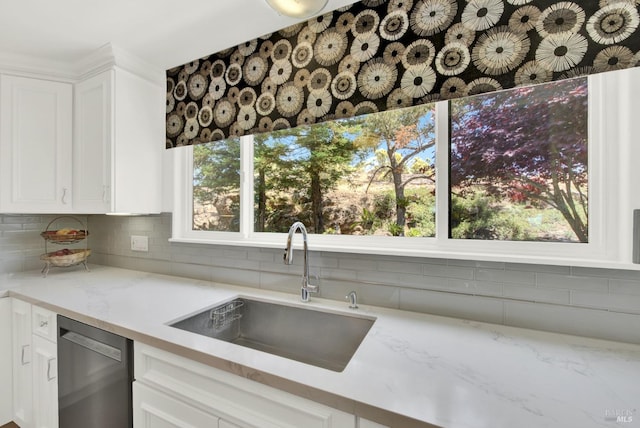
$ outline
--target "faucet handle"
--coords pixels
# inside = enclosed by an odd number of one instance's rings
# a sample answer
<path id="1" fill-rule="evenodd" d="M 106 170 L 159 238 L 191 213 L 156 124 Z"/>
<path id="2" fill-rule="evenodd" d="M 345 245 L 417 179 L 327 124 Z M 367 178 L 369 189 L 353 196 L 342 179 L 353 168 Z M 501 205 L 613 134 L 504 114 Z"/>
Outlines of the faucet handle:
<path id="1" fill-rule="evenodd" d="M 357 300 L 357 295 L 355 291 L 351 291 L 345 298 L 349 301 L 350 305 L 349 306 L 350 309 L 358 309 Z"/>

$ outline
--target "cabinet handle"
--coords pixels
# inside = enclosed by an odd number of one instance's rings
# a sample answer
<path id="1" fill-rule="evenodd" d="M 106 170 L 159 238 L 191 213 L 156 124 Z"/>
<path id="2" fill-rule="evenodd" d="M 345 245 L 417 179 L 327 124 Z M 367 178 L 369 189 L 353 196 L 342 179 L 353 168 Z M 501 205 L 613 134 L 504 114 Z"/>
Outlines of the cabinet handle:
<path id="1" fill-rule="evenodd" d="M 67 204 L 66 198 L 67 194 L 67 189 L 66 186 L 63 190 L 62 199 L 61 197 L 62 204 Z"/>
<path id="2" fill-rule="evenodd" d="M 52 357 L 48 359 L 47 366 L 47 380 L 50 381 L 56 378 L 56 373 L 57 369 L 53 371 L 53 376 L 51 376 L 51 369 L 53 364 L 51 364 L 55 361 L 56 357 Z"/>
<path id="3" fill-rule="evenodd" d="M 107 186 L 105 185 L 103 185 L 103 194 L 102 198 L 103 202 L 107 202 Z"/>
<path id="4" fill-rule="evenodd" d="M 40 321 L 40 328 L 44 328 L 48 326 L 48 321 L 44 320 L 42 321 Z"/>
<path id="5" fill-rule="evenodd" d="M 30 347 L 30 345 L 26 344 L 28 345 L 23 345 L 21 351 L 21 364 L 24 365 L 28 364 L 31 362 L 25 360 L 25 356 L 28 354 L 27 351 Z"/>

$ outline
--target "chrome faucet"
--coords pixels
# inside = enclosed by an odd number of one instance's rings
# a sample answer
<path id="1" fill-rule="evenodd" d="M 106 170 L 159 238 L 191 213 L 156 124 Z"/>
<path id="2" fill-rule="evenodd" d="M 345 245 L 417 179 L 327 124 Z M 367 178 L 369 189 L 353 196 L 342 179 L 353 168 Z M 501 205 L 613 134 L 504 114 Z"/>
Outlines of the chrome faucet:
<path id="1" fill-rule="evenodd" d="M 317 293 L 320 288 L 316 285 L 309 284 L 309 267 L 308 254 L 307 231 L 303 223 L 301 222 L 295 222 L 290 228 L 288 233 L 287 244 L 284 256 L 284 263 L 288 265 L 292 264 L 293 260 L 293 251 L 292 244 L 293 236 L 297 230 L 301 231 L 303 238 L 304 269 L 303 274 L 301 292 L 301 302 L 309 302 L 309 293 Z"/>

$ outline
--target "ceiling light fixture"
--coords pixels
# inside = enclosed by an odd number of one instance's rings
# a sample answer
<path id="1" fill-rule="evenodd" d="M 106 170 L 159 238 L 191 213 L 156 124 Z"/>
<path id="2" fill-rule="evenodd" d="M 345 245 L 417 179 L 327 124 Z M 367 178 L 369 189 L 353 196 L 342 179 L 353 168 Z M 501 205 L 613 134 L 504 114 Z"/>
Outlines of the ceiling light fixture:
<path id="1" fill-rule="evenodd" d="M 328 0 L 266 0 L 267 4 L 277 12 L 282 15 L 283 15 L 295 18 L 308 18 L 320 12 L 326 5 Z"/>

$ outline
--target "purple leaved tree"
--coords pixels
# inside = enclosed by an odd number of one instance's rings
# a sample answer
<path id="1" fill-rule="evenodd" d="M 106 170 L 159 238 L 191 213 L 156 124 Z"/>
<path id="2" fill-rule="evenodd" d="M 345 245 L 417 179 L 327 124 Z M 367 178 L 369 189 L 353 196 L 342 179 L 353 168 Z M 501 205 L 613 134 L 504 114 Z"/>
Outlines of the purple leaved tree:
<path id="1" fill-rule="evenodd" d="M 586 77 L 547 84 L 521 88 L 453 101 L 451 105 L 451 187 L 454 192 L 469 186 L 482 185 L 491 191 L 515 202 L 532 202 L 557 209 L 562 215 L 581 242 L 588 242 L 587 148 L 588 130 L 588 87 Z"/>

